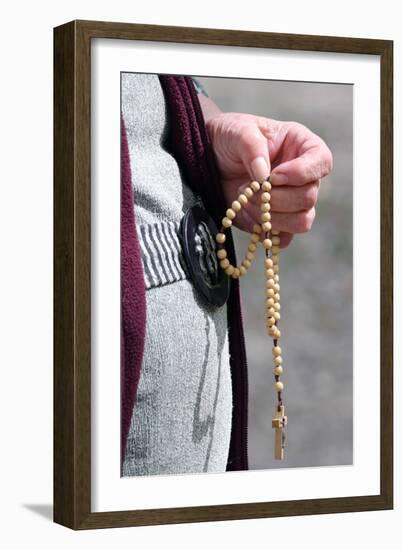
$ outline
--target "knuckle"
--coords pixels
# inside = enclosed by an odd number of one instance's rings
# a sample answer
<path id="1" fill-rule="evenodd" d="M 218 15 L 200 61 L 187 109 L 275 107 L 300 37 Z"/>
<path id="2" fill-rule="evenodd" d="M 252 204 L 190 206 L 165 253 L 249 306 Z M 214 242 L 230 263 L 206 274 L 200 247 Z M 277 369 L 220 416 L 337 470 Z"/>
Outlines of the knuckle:
<path id="1" fill-rule="evenodd" d="M 297 133 L 305 134 L 306 133 L 310 133 L 309 129 L 306 126 L 299 122 L 295 121 L 294 120 L 291 124 Z"/>
<path id="2" fill-rule="evenodd" d="M 253 132 L 253 129 L 248 125 L 243 124 L 237 127 L 237 137 L 239 140 L 242 147 L 247 148 L 249 149 L 255 140 L 255 136 Z"/>
<path id="3" fill-rule="evenodd" d="M 311 229 L 315 216 L 315 210 L 316 209 L 312 208 L 311 209 L 305 212 L 299 214 L 297 224 L 298 232 L 302 233 L 307 232 Z"/>
<path id="4" fill-rule="evenodd" d="M 299 169 L 299 176 L 302 182 L 306 184 L 306 183 L 311 182 L 318 180 L 321 176 L 322 168 L 322 158 L 317 151 L 314 156 L 304 157 L 300 158 L 298 167 Z"/>
<path id="5" fill-rule="evenodd" d="M 301 201 L 301 206 L 303 210 L 308 210 L 312 209 L 315 205 L 317 201 L 318 192 L 316 186 L 311 185 L 305 190 L 302 196 Z"/>
<path id="6" fill-rule="evenodd" d="M 318 178 L 327 176 L 332 171 L 333 167 L 333 157 L 332 153 L 328 147 L 323 141 L 322 144 L 323 142 L 322 160 L 320 168 L 320 173 L 318 176 Z"/>
<path id="7" fill-rule="evenodd" d="M 304 174 L 306 181 L 314 181 L 326 176 L 330 173 L 333 167 L 333 155 L 329 148 L 323 140 L 316 135 L 313 142 L 314 144 L 314 150 L 305 164 L 304 169 Z"/>
<path id="8" fill-rule="evenodd" d="M 304 177 L 304 181 L 314 181 L 320 178 L 320 174 L 322 170 L 322 166 L 315 164 L 308 164 L 305 166 Z"/>
<path id="9" fill-rule="evenodd" d="M 265 149 L 267 143 L 266 139 L 256 126 L 249 126 L 251 125 L 241 127 L 239 133 L 240 146 L 242 151 L 242 154 L 248 157 L 255 157 L 257 152 Z"/>
<path id="10" fill-rule="evenodd" d="M 333 169 L 333 157 L 332 153 L 329 148 L 327 148 L 326 159 L 325 161 L 327 169 L 327 176 Z"/>

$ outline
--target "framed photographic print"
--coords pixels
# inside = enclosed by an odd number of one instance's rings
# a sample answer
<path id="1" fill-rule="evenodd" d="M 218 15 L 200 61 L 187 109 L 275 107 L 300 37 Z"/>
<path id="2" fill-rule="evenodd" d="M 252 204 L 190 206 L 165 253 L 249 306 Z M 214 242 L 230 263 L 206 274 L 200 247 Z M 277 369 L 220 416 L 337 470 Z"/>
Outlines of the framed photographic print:
<path id="1" fill-rule="evenodd" d="M 89 21 L 73 21 L 54 28 L 54 521 L 73 529 L 83 529 L 392 509 L 393 501 L 393 41 Z"/>

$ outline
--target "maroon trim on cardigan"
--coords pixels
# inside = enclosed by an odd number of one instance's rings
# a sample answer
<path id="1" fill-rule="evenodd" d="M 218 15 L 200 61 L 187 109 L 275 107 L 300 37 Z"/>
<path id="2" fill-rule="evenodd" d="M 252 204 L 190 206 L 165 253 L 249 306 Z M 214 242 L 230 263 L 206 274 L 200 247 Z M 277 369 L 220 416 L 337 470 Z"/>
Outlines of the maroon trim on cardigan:
<path id="1" fill-rule="evenodd" d="M 123 464 L 128 434 L 139 381 L 144 349 L 146 318 L 145 284 L 140 247 L 135 224 L 134 201 L 132 186 L 129 151 L 123 116 L 121 116 L 121 464 Z"/>
<path id="2" fill-rule="evenodd" d="M 122 423 L 121 438 L 123 462 L 133 409 L 135 402 L 144 348 L 146 311 L 144 275 L 134 217 L 134 200 L 131 181 L 130 162 L 126 133 L 122 117 L 122 181 L 121 262 L 122 276 L 122 361 L 121 392 L 122 400 L 121 409 Z M 209 141 L 199 100 L 191 78 L 181 76 L 159 75 L 169 112 L 170 128 L 168 140 L 170 149 L 191 188 L 201 196 L 208 211 L 218 225 L 220 226 L 221 216 L 226 207 L 214 154 Z M 246 356 L 243 329 L 240 293 L 238 280 L 232 280 L 230 295 L 227 304 L 229 336 L 229 347 L 233 397 L 233 411 L 230 447 L 227 465 L 227 470 L 248 470 L 247 450 L 248 390 Z M 236 263 L 235 250 L 232 234 L 229 230 L 226 245 L 231 263 Z"/>

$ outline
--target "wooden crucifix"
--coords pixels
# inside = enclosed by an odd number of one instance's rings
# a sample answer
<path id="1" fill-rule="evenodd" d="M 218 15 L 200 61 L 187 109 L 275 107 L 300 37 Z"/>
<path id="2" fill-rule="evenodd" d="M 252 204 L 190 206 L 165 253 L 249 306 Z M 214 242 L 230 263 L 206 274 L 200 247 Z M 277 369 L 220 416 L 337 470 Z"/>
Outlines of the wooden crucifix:
<path id="1" fill-rule="evenodd" d="M 285 427 L 287 424 L 287 418 L 285 415 L 285 408 L 282 404 L 279 411 L 277 407 L 276 409 L 275 416 L 272 420 L 272 426 L 275 430 L 275 459 L 284 460 L 285 436 Z"/>

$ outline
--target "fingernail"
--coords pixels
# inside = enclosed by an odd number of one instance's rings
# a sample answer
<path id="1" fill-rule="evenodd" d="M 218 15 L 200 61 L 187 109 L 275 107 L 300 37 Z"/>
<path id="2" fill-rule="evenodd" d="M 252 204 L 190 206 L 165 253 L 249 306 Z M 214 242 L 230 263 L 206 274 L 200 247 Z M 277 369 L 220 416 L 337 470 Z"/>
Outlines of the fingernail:
<path id="1" fill-rule="evenodd" d="M 286 185 L 288 182 L 288 176 L 284 174 L 280 173 L 272 173 L 270 176 L 270 181 L 275 185 Z"/>
<path id="2" fill-rule="evenodd" d="M 260 182 L 265 181 L 269 174 L 268 166 L 266 161 L 263 156 L 259 156 L 254 159 L 251 163 L 251 169 L 254 179 Z"/>

